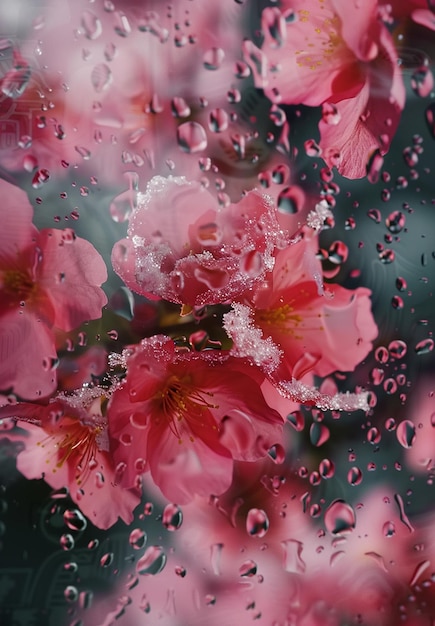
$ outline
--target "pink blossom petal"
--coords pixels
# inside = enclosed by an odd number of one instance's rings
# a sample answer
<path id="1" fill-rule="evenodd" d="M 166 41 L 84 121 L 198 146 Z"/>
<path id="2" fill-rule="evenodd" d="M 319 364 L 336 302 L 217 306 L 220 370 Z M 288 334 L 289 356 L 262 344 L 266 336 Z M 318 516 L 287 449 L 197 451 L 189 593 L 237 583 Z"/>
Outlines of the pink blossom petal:
<path id="1" fill-rule="evenodd" d="M 428 9 L 415 9 L 411 15 L 413 20 L 417 23 L 428 28 L 433 31 L 435 31 L 435 16 L 434 12 Z"/>
<path id="2" fill-rule="evenodd" d="M 151 429 L 148 443 L 150 471 L 154 481 L 169 500 L 182 504 L 190 502 L 195 494 L 205 498 L 215 494 L 220 494 L 227 490 L 231 484 L 233 462 L 231 456 L 223 456 L 207 446 L 201 439 L 197 438 L 192 442 L 186 437 L 180 445 L 177 439 L 167 428 L 165 436 L 157 429 Z"/>
<path id="3" fill-rule="evenodd" d="M 23 310 L 13 310 L 2 316 L 0 328 L 0 377 L 2 389 L 6 390 L 10 388 L 20 397 L 30 400 L 50 395 L 55 389 L 57 381 L 55 367 L 57 359 L 53 333 L 34 315 Z"/>
<path id="4" fill-rule="evenodd" d="M 90 242 L 74 235 L 73 231 L 69 230 L 44 229 L 39 233 L 38 242 L 41 250 L 42 258 L 38 271 L 38 283 L 49 295 L 53 303 L 55 314 L 54 325 L 63 330 L 68 331 L 78 326 L 84 321 L 101 317 L 101 309 L 107 302 L 107 298 L 100 286 L 107 278 L 107 271 L 103 260 Z"/>
<path id="5" fill-rule="evenodd" d="M 378 50 L 375 40 L 378 34 L 377 32 L 381 27 L 377 21 L 377 13 L 378 5 L 377 0 L 367 0 L 358 2 L 343 0 L 332 0 L 330 1 L 341 21 L 341 34 L 348 47 L 349 47 L 360 61 L 371 61 L 377 54 Z"/>
<path id="6" fill-rule="evenodd" d="M 3 180 L 0 180 L 0 189 L 3 200 L 0 208 L 2 228 L 0 230 L 0 270 L 4 268 L 6 262 L 8 267 L 11 263 L 20 261 L 20 257 L 25 249 L 31 247 L 37 231 L 32 222 L 33 210 L 24 191 Z"/>

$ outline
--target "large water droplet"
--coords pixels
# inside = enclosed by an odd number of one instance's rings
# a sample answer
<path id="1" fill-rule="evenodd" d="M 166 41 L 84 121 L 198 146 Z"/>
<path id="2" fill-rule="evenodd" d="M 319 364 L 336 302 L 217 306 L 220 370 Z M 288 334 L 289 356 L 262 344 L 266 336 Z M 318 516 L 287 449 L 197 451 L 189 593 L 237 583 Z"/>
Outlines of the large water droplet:
<path id="1" fill-rule="evenodd" d="M 97 93 L 101 93 L 103 91 L 108 88 L 112 80 L 112 73 L 108 65 L 102 63 L 95 66 L 92 71 L 91 76 L 91 81 L 92 85 Z"/>
<path id="2" fill-rule="evenodd" d="M 393 233 L 396 234 L 400 232 L 404 227 L 406 222 L 406 218 L 404 214 L 400 211 L 394 211 L 385 220 L 387 228 Z"/>
<path id="3" fill-rule="evenodd" d="M 228 114 L 224 109 L 220 108 L 216 108 L 210 112 L 209 117 L 209 128 L 214 132 L 218 133 L 222 132 L 228 128 L 229 118 Z"/>
<path id="4" fill-rule="evenodd" d="M 396 431 L 396 435 L 399 442 L 405 449 L 411 448 L 415 440 L 416 432 L 414 423 L 409 420 L 404 420 L 398 424 Z"/>
<path id="5" fill-rule="evenodd" d="M 219 69 L 225 57 L 224 51 L 220 48 L 214 47 L 205 52 L 203 59 L 203 63 L 205 68 L 209 70 L 215 70 Z"/>
<path id="6" fill-rule="evenodd" d="M 347 475 L 347 479 L 350 485 L 355 486 L 359 485 L 362 482 L 363 476 L 361 471 L 359 467 L 354 466 L 349 470 Z"/>
<path id="7" fill-rule="evenodd" d="M 239 568 L 239 575 L 242 577 L 253 577 L 257 572 L 257 564 L 252 560 L 246 560 Z"/>
<path id="8" fill-rule="evenodd" d="M 87 525 L 87 521 L 81 512 L 77 509 L 69 509 L 64 512 L 64 520 L 69 529 L 75 531 L 82 531 L 86 529 Z"/>
<path id="9" fill-rule="evenodd" d="M 356 520 L 355 513 L 352 507 L 348 503 L 341 499 L 337 499 L 326 509 L 324 516 L 324 520 L 326 528 L 332 535 L 346 533 L 351 531 L 355 528 Z"/>
<path id="10" fill-rule="evenodd" d="M 417 343 L 415 347 L 415 351 L 417 355 L 421 355 L 426 354 L 433 351 L 434 346 L 434 342 L 431 338 L 427 338 Z"/>
<path id="11" fill-rule="evenodd" d="M 136 550 L 143 548 L 145 544 L 147 539 L 147 535 L 143 530 L 139 528 L 134 528 L 130 533 L 129 538 L 129 542 L 132 547 Z"/>
<path id="12" fill-rule="evenodd" d="M 250 536 L 260 538 L 264 537 L 267 532 L 269 528 L 269 520 L 267 515 L 265 511 L 257 508 L 253 508 L 248 512 L 246 520 L 246 527 L 247 531 Z"/>
<path id="13" fill-rule="evenodd" d="M 177 130 L 177 141 L 179 146 L 184 152 L 191 153 L 196 153 L 205 150 L 207 146 L 207 135 L 202 125 L 196 122 L 187 122 L 180 125 Z"/>
<path id="14" fill-rule="evenodd" d="M 162 523 L 168 531 L 174 531 L 179 529 L 182 524 L 183 520 L 183 514 L 181 509 L 178 505 L 174 504 L 168 504 L 164 509 L 162 517 Z"/>
<path id="15" fill-rule="evenodd" d="M 89 10 L 85 10 L 82 14 L 81 20 L 81 24 L 83 28 L 86 37 L 91 40 L 95 40 L 101 35 L 102 31 L 102 25 L 100 20 L 93 12 Z"/>
<path id="16" fill-rule="evenodd" d="M 145 575 L 155 575 L 161 572 L 164 568 L 166 564 L 167 558 L 166 554 L 162 546 L 150 546 L 136 564 L 136 570 L 138 574 Z"/>

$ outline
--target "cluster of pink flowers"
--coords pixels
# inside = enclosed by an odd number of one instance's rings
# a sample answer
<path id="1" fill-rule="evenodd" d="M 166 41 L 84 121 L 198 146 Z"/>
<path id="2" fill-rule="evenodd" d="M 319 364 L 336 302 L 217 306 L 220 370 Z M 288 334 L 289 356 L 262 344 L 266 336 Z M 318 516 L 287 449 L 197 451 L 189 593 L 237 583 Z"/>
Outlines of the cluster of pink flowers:
<path id="1" fill-rule="evenodd" d="M 376 184 L 400 123 L 406 97 L 396 25 L 435 31 L 435 4 L 428 0 L 285 0 L 265 2 L 176 0 L 167 7 L 157 0 L 114 2 L 48 0 L 45 13 L 22 26 L 22 38 L 0 40 L 0 219 L 0 438 L 19 442 L 16 467 L 27 479 L 42 479 L 55 490 L 67 488 L 68 496 L 96 527 L 108 530 L 120 520 L 130 526 L 145 495 L 182 507 L 188 520 L 178 539 L 189 563 L 203 569 L 202 589 L 219 588 L 224 601 L 209 623 L 226 623 L 226 614 L 245 615 L 256 577 L 256 597 L 274 624 L 338 625 L 364 613 L 369 623 L 384 625 L 377 615 L 402 595 L 402 580 L 417 580 L 418 558 L 413 554 L 410 565 L 399 556 L 392 577 L 385 574 L 398 553 L 409 552 L 408 522 L 399 496 L 388 493 L 400 512 L 380 513 L 377 490 L 359 508 L 338 497 L 310 504 L 305 478 L 313 488 L 334 475 L 333 461 L 317 459 L 317 450 L 331 435 L 326 412 L 336 421 L 344 411 L 369 415 L 377 400 L 366 388 L 371 381 L 383 380 L 384 370 L 364 370 L 361 386 L 352 375 L 370 356 L 379 332 L 365 275 L 351 270 L 346 284 L 339 268 L 349 252 L 340 240 L 323 249 L 325 232 L 333 227 L 341 186 L 362 179 Z M 421 429 L 428 437 L 417 439 L 411 419 L 391 426 L 409 464 L 417 473 L 433 466 L 431 400 L 427 399 Z M 309 434 L 316 469 L 306 470 L 303 452 L 298 456 L 299 474 L 284 463 L 293 452 L 293 429 L 303 432 L 307 413 L 313 418 Z M 424 57 L 411 80 L 412 90 L 423 99 L 433 91 L 433 77 Z M 379 540 L 352 533 L 357 524 L 371 525 L 387 529 Z M 180 590 L 181 621 L 200 624 L 185 602 Z M 367 419 L 367 442 L 378 444 L 380 431 Z M 396 552 L 387 545 L 393 517 L 398 529 Z M 361 470 L 353 465 L 347 479 L 352 488 L 361 482 Z M 401 352 L 378 348 L 381 366 Z M 251 543 L 243 562 L 233 567 L 248 534 Z M 435 137 L 433 104 L 427 108 L 426 119 Z M 59 226 L 65 206 L 72 205 L 66 229 Z M 323 578 L 327 567 L 334 566 L 338 582 Z M 416 138 L 411 156 L 417 160 L 423 149 Z M 389 229 L 383 240 L 390 243 L 400 230 Z M 331 609 L 330 598 L 338 588 L 344 591 Z M 302 176 L 297 170 L 304 157 L 311 159 Z M 224 539 L 226 549 L 222 561 L 214 559 Z M 284 560 L 284 578 L 278 576 L 275 562 Z M 183 576 L 174 560 L 177 590 Z M 314 525 L 320 515 L 327 533 Z M 230 522 L 222 533 L 221 514 Z M 298 511 L 285 508 L 297 499 Z M 56 223 L 47 228 L 51 210 Z M 258 543 L 268 531 L 268 545 Z M 195 559 L 187 555 L 196 542 Z M 300 594 L 302 573 L 308 580 Z M 356 226 L 349 216 L 346 231 Z"/>

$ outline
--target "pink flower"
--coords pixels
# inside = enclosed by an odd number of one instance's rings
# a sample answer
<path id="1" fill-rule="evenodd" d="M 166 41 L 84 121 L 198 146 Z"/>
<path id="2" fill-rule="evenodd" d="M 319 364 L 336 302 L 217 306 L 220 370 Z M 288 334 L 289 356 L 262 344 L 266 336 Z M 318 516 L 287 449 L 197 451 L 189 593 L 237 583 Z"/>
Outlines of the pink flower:
<path id="1" fill-rule="evenodd" d="M 262 330 L 263 342 L 269 342 L 270 353 L 272 345 L 281 351 L 282 358 L 278 368 L 276 358 L 273 363 L 276 377 L 283 379 L 295 378 L 299 379 L 308 372 L 322 377 L 337 371 L 351 371 L 365 358 L 372 348 L 372 342 L 377 335 L 377 328 L 371 312 L 370 291 L 364 287 L 352 291 L 338 285 L 328 284 L 322 289 L 322 270 L 320 261 L 315 257 L 317 239 L 306 236 L 301 241 L 278 252 L 274 268 L 267 281 L 246 300 L 252 308 L 253 327 Z M 231 334 L 237 350 L 239 339 L 244 340 L 245 326 L 241 328 L 233 325 Z M 255 351 L 260 353 L 260 347 Z"/>
<path id="2" fill-rule="evenodd" d="M 86 320 L 101 317 L 101 307 L 108 301 L 99 285 L 107 279 L 106 267 L 101 257 L 89 242 L 76 236 L 72 229 L 59 230 L 49 229 L 38 231 L 32 223 L 32 209 L 24 192 L 2 180 L 0 186 L 4 199 L 0 209 L 2 224 L 0 235 L 0 310 L 1 327 L 0 336 L 0 385 L 3 390 L 13 388 L 14 392 L 23 398 L 30 399 L 48 395 L 56 388 L 56 376 L 54 371 L 57 361 L 54 333 L 55 328 L 68 331 L 76 327 Z"/>
<path id="3" fill-rule="evenodd" d="M 435 30 L 435 13 L 433 3 L 429 0 L 392 0 L 386 4 L 390 5 L 392 14 L 395 18 L 404 19 L 411 17 L 413 21 L 432 30 Z"/>
<path id="4" fill-rule="evenodd" d="M 55 489 L 68 487 L 70 496 L 92 523 L 101 528 L 109 528 L 121 518 L 128 524 L 133 520 L 132 512 L 140 500 L 137 490 L 120 488 L 116 485 L 115 470 L 109 450 L 109 441 L 107 433 L 107 420 L 104 414 L 104 407 L 107 399 L 103 390 L 96 388 L 85 388 L 70 396 L 59 394 L 46 406 L 29 403 L 21 403 L 0 408 L 0 418 L 13 417 L 18 419 L 20 428 L 24 430 L 26 435 L 22 437 L 26 448 L 17 456 L 17 469 L 30 480 L 42 478 Z"/>
<path id="5" fill-rule="evenodd" d="M 319 127 L 323 157 L 329 167 L 336 166 L 342 175 L 351 178 L 360 178 L 366 175 L 368 161 L 375 151 L 385 154 L 395 133 L 404 104 L 405 92 L 392 39 L 388 31 L 378 18 L 377 0 L 370 0 L 358 4 L 340 0 L 297 0 L 293 1 L 285 0 L 280 9 L 274 7 L 263 10 L 262 23 L 265 40 L 261 51 L 266 57 L 270 71 L 257 75 L 256 86 L 263 87 L 271 101 L 314 106 L 323 105 L 323 115 Z"/>
<path id="6" fill-rule="evenodd" d="M 197 182 L 189 182 L 184 178 L 171 178 L 155 177 L 149 184 L 145 194 L 139 194 L 137 207 L 130 219 L 127 239 L 122 240 L 115 245 L 112 255 L 114 269 L 132 290 L 149 297 L 161 297 L 174 302 L 192 306 L 219 303 L 229 301 L 260 280 L 273 265 L 272 252 L 281 235 L 273 206 L 256 191 L 249 192 L 238 204 L 219 209 L 216 199 Z"/>
<path id="7" fill-rule="evenodd" d="M 253 461 L 266 455 L 269 448 L 281 439 L 283 420 L 277 412 L 266 404 L 260 388 L 264 376 L 249 363 L 216 351 L 195 353 L 177 353 L 173 341 L 165 336 L 154 336 L 127 350 L 127 377 L 125 383 L 115 391 L 109 404 L 108 413 L 110 435 L 117 443 L 114 453 L 116 464 L 125 468 L 120 484 L 130 487 L 136 484 L 137 476 L 149 470 L 154 481 L 168 499 L 180 503 L 189 502 L 195 494 L 202 496 L 222 493 L 230 486 L 232 477 L 233 459 Z"/>

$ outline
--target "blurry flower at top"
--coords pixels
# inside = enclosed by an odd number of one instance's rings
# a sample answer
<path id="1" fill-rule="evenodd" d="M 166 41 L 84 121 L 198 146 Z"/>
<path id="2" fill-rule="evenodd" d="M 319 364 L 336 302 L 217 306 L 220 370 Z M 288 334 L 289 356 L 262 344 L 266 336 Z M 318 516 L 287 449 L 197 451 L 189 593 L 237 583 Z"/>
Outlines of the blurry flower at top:
<path id="1" fill-rule="evenodd" d="M 273 377 L 281 380 L 300 379 L 308 372 L 323 377 L 336 371 L 352 371 L 371 352 L 373 340 L 377 337 L 377 327 L 371 312 L 370 290 L 360 287 L 355 290 L 349 290 L 339 285 L 327 283 L 323 288 L 321 263 L 315 256 L 317 249 L 317 237 L 311 237 L 305 232 L 305 236 L 298 242 L 277 253 L 274 268 L 267 280 L 241 301 L 250 307 L 253 326 L 251 333 L 262 334 L 264 357 L 272 355 L 270 371 Z M 225 327 L 229 330 L 237 351 L 240 340 L 245 341 L 246 324 L 234 324 L 235 317 L 244 315 L 235 304 L 234 312 L 225 316 Z M 281 351 L 280 364 L 276 356 L 276 349 Z M 260 354 L 260 345 L 254 352 Z"/>
<path id="2" fill-rule="evenodd" d="M 268 7 L 262 13 L 262 29 L 264 40 L 261 51 L 264 67 L 264 72 L 254 74 L 257 87 L 265 89 L 265 93 L 273 102 L 323 107 L 322 116 L 319 126 L 322 156 L 329 167 L 336 167 L 342 175 L 352 179 L 364 177 L 372 154 L 378 149 L 382 155 L 387 152 L 396 130 L 405 101 L 405 91 L 392 38 L 378 17 L 377 0 L 356 3 L 345 0 L 284 0 L 279 7 Z"/>
<path id="3" fill-rule="evenodd" d="M 239 203 L 220 208 L 212 195 L 197 182 L 189 182 L 183 177 L 164 178 L 157 175 L 149 184 L 146 193 L 138 195 L 137 207 L 129 220 L 128 237 L 116 243 L 112 253 L 113 267 L 131 290 L 148 297 L 160 297 L 176 303 L 192 306 L 227 302 L 255 284 L 273 267 L 273 251 L 283 237 L 275 216 L 275 209 L 270 201 L 256 191 L 249 192 Z"/>
<path id="4" fill-rule="evenodd" d="M 393 17 L 397 19 L 405 19 L 409 17 L 416 23 L 426 27 L 432 30 L 435 30 L 435 7 L 432 0 L 389 0 L 386 6 L 390 5 Z"/>
<path id="5" fill-rule="evenodd" d="M 127 376 L 125 382 L 112 395 L 108 408 L 109 434 L 114 443 L 113 455 L 117 466 L 125 468 L 119 484 L 126 487 L 135 486 L 138 476 L 149 470 L 155 483 L 169 500 L 182 504 L 191 501 L 196 494 L 203 497 L 224 492 L 232 484 L 233 460 L 253 461 L 265 456 L 270 448 L 282 439 L 283 420 L 278 413 L 267 405 L 260 388 L 264 376 L 261 371 L 246 360 L 234 358 L 219 351 L 177 353 L 173 340 L 163 336 L 154 336 L 126 349 Z"/>
<path id="6" fill-rule="evenodd" d="M 105 412 L 107 400 L 104 390 L 97 388 L 85 388 L 70 395 L 59 394 L 50 400 L 49 405 L 39 405 L 25 402 L 0 408 L 0 418 L 17 418 L 19 427 L 25 431 L 21 438 L 26 448 L 17 456 L 17 469 L 30 480 L 42 478 L 55 489 L 68 487 L 71 498 L 95 526 L 102 528 L 109 528 L 121 518 L 127 524 L 133 520 L 132 512 L 140 500 L 138 489 L 123 489 L 116 485 L 115 467 L 110 453 Z M 17 440 L 17 435 L 12 433 L 13 438 Z"/>
<path id="7" fill-rule="evenodd" d="M 5 181 L 0 181 L 0 189 L 4 199 L 0 208 L 2 227 L 0 235 L 0 388 L 5 391 L 11 389 L 21 398 L 32 399 L 50 394 L 55 390 L 57 357 L 55 346 L 54 329 L 71 330 L 87 320 L 101 317 L 101 310 L 107 300 L 100 286 L 107 278 L 106 267 L 100 255 L 89 242 L 76 236 L 73 230 L 44 229 L 40 231 L 32 224 L 32 209 L 24 192 Z"/>

